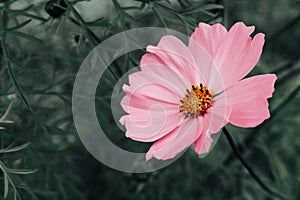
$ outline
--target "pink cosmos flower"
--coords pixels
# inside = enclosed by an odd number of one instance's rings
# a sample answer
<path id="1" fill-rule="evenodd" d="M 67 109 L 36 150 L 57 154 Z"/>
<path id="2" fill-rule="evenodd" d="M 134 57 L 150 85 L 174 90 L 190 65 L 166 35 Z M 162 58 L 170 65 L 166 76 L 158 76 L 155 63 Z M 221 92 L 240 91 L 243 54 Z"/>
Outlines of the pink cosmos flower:
<path id="1" fill-rule="evenodd" d="M 192 144 L 196 153 L 201 154 L 209 152 L 212 142 L 211 135 L 218 132 L 228 123 L 241 127 L 254 127 L 260 124 L 266 119 L 270 117 L 267 99 L 271 97 L 274 90 L 274 84 L 277 77 L 273 74 L 260 75 L 243 79 L 256 65 L 260 57 L 264 43 L 264 34 L 258 33 L 253 38 L 249 35 L 254 31 L 254 26 L 246 26 L 241 22 L 234 24 L 228 32 L 225 27 L 220 24 L 209 25 L 201 22 L 190 38 L 188 46 L 174 36 L 163 36 L 157 46 L 147 46 L 147 53 L 142 58 L 140 63 L 141 71 L 129 75 L 129 85 L 123 85 L 123 90 L 126 94 L 121 103 L 122 107 L 129 114 L 122 117 L 120 121 L 126 128 L 126 136 L 140 142 L 154 142 L 146 155 L 147 160 L 153 157 L 164 160 L 172 158 Z"/>

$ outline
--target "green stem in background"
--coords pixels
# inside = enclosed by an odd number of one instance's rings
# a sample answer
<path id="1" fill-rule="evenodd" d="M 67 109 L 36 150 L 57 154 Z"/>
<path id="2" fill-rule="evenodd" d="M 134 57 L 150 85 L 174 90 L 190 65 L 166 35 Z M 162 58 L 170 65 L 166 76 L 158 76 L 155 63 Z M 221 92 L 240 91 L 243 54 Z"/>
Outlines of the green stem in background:
<path id="1" fill-rule="evenodd" d="M 260 133 L 268 127 L 270 126 L 270 125 L 277 116 L 288 104 L 286 102 L 293 100 L 297 96 L 300 91 L 300 85 L 294 89 L 276 108 L 274 110 L 270 111 L 270 116 L 271 114 L 272 118 L 266 121 L 262 124 L 258 126 L 244 139 L 243 144 L 248 144 L 246 145 L 251 146 L 254 140 L 258 137 L 259 133 Z M 224 164 L 227 165 L 234 159 L 233 155 L 230 155 L 225 159 Z M 239 151 L 243 152 L 247 149 L 244 149 L 242 145 L 238 145 L 237 147 L 239 150 Z"/>
<path id="2" fill-rule="evenodd" d="M 76 19 L 72 18 L 72 17 L 70 18 L 71 22 L 72 22 L 78 26 L 82 28 L 83 28 L 85 35 L 90 41 L 93 45 L 97 46 L 101 41 L 96 35 L 93 31 L 86 26 L 86 22 L 84 20 L 78 12 L 73 6 L 75 5 L 73 4 L 71 5 L 69 1 L 65 1 L 69 8 L 70 8 Z M 109 67 L 107 68 L 110 74 L 111 74 L 115 81 L 118 81 L 118 76 L 119 76 L 123 75 L 121 74 L 116 75 L 114 71 Z"/>
<path id="3" fill-rule="evenodd" d="M 224 133 L 235 155 L 238 158 L 242 165 L 246 168 L 249 173 L 254 179 L 261 187 L 263 190 L 271 195 L 276 197 L 280 199 L 285 199 L 282 195 L 274 191 L 267 186 L 259 177 L 254 171 L 247 161 L 243 158 L 233 140 L 230 134 L 226 128 L 224 127 L 222 130 Z"/>

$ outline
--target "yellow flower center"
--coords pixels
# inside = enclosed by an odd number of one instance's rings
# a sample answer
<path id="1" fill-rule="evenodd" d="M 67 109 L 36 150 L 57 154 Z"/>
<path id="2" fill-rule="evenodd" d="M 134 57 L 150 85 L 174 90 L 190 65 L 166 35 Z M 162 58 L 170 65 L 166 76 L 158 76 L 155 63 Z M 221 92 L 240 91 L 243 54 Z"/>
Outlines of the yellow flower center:
<path id="1" fill-rule="evenodd" d="M 187 88 L 187 93 L 184 98 L 180 100 L 180 112 L 182 112 L 187 117 L 191 116 L 192 117 L 197 117 L 204 114 L 213 105 L 212 103 L 212 99 L 213 95 L 211 91 L 208 90 L 208 87 L 200 83 L 199 86 L 195 84 L 192 85 L 192 89 L 190 92 Z"/>

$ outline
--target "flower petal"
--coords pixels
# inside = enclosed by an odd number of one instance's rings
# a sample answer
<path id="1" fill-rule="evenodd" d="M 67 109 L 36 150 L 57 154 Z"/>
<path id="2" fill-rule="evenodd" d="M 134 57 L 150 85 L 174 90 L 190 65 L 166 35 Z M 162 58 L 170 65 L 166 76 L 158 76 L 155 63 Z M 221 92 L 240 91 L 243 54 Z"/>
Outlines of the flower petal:
<path id="1" fill-rule="evenodd" d="M 220 73 L 219 69 L 215 64 L 208 53 L 207 52 L 199 43 L 191 38 L 189 41 L 189 46 L 187 47 L 191 50 L 190 51 L 194 58 L 198 68 L 201 73 L 200 74 L 199 82 L 203 83 L 215 94 L 217 94 L 221 92 L 225 89 L 225 86 L 223 82 L 223 79 Z"/>
<path id="2" fill-rule="evenodd" d="M 218 23 L 211 26 L 205 23 L 199 23 L 199 27 L 195 29 L 195 30 L 192 34 L 190 40 L 191 41 L 192 40 L 196 41 L 199 45 L 203 47 L 211 57 L 215 54 L 220 44 L 224 38 L 227 32 L 226 28 L 222 25 Z M 192 52 L 193 47 L 194 43 L 193 45 L 191 42 L 189 42 L 189 48 Z"/>
<path id="3" fill-rule="evenodd" d="M 194 149 L 196 153 L 201 154 L 208 153 L 211 147 L 213 141 L 211 137 L 211 135 L 220 131 L 222 127 L 223 127 L 228 123 L 231 111 L 231 106 L 227 105 L 225 95 L 218 95 L 218 96 L 214 98 L 214 100 L 213 107 L 208 110 L 203 117 L 200 117 L 202 127 L 202 132 L 198 139 L 195 141 L 194 145 Z"/>
<path id="4" fill-rule="evenodd" d="M 221 24 L 217 24 L 212 26 L 206 25 L 204 23 L 200 23 L 199 26 L 192 35 L 191 40 L 197 41 L 207 52 L 212 59 L 215 64 L 219 69 L 223 82 L 226 87 L 229 87 L 235 84 L 251 71 L 257 63 L 260 57 L 264 43 L 264 34 L 260 33 L 255 36 L 252 41 L 250 35 L 254 30 L 254 26 L 247 27 L 244 23 L 240 22 L 234 24 L 228 32 L 226 30 Z M 189 48 L 191 52 L 195 55 L 194 45 L 189 44 Z"/>
<path id="5" fill-rule="evenodd" d="M 173 36 L 163 36 L 157 46 L 148 46 L 147 49 L 148 52 L 154 54 L 162 60 L 165 64 L 167 66 L 178 72 L 184 76 L 188 80 L 190 85 L 196 83 L 197 83 L 198 77 L 200 72 L 197 68 L 196 64 L 193 57 L 188 48 L 182 41 Z"/>
<path id="6" fill-rule="evenodd" d="M 200 134 L 202 130 L 202 126 L 199 126 L 199 118 L 189 118 L 182 122 L 182 124 L 167 135 L 154 143 L 149 150 L 146 155 L 146 160 L 148 160 L 154 157 L 158 159 L 164 160 L 173 158 L 178 154 L 188 147 L 197 139 Z"/>
<path id="7" fill-rule="evenodd" d="M 140 85 L 140 82 L 145 81 L 155 82 L 157 83 L 165 86 L 176 93 L 180 96 L 184 96 L 186 89 L 191 87 L 185 77 L 180 73 L 176 71 L 175 71 L 171 68 L 166 66 L 166 64 L 157 56 L 154 54 L 148 53 L 144 55 L 143 56 L 140 63 L 141 69 L 141 73 L 137 75 L 136 76 L 137 81 L 131 80 L 131 85 Z M 134 74 L 131 74 L 132 78 L 130 79 L 134 79 Z"/>
<path id="8" fill-rule="evenodd" d="M 277 78 L 275 74 L 267 74 L 265 75 L 260 75 L 245 79 L 230 88 L 226 89 L 226 99 L 229 106 L 231 106 L 232 110 L 229 118 L 229 122 L 234 125 L 242 127 L 254 127 L 262 123 L 266 119 L 270 117 L 267 98 L 271 97 L 274 90 L 274 84 Z"/>
<path id="9" fill-rule="evenodd" d="M 224 95 L 219 95 L 213 98 L 213 105 L 207 112 L 204 116 L 204 117 L 209 124 L 208 129 L 212 134 L 215 133 L 219 132 L 223 126 L 224 127 L 229 121 L 229 119 L 231 112 L 231 107 L 227 102 L 226 96 Z"/>
<path id="10" fill-rule="evenodd" d="M 232 70 L 232 76 L 230 76 L 230 73 L 226 73 L 228 74 L 226 78 L 231 80 L 230 82 L 233 84 L 238 81 L 245 77 L 255 66 L 258 62 L 260 58 L 263 49 L 264 43 L 264 34 L 260 33 L 258 33 L 253 39 L 250 45 L 249 45 L 247 53 L 245 57 L 242 61 L 240 65 L 236 65 L 236 68 Z M 223 70 L 226 71 L 226 69 Z"/>
<path id="11" fill-rule="evenodd" d="M 197 154 L 203 154 L 208 152 L 210 148 L 213 141 L 211 137 L 211 135 L 208 129 L 209 125 L 210 122 L 209 122 L 208 118 L 203 118 L 205 117 L 201 118 L 202 123 L 198 125 L 201 126 L 202 124 L 202 130 L 201 134 L 198 138 L 194 143 L 194 149 Z"/>
<path id="12" fill-rule="evenodd" d="M 146 142 L 154 141 L 162 137 L 175 128 L 180 124 L 182 117 L 179 113 L 179 100 L 174 92 L 163 86 L 155 83 L 146 83 L 138 88 L 130 89 L 132 88 L 124 84 L 123 89 L 127 95 L 121 100 L 121 105 L 125 111 L 130 115 L 123 116 L 120 120 L 121 124 L 125 125 L 126 129 L 126 136 L 131 138 L 135 140 Z"/>

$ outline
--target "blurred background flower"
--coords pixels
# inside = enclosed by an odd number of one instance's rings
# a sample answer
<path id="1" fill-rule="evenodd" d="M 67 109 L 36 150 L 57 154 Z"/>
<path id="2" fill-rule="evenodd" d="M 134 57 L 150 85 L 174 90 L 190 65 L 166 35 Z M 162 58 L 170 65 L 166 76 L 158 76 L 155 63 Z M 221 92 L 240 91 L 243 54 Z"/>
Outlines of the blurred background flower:
<path id="1" fill-rule="evenodd" d="M 131 28 L 152 26 L 165 27 L 190 35 L 199 22 L 213 23 L 221 22 L 228 28 L 238 21 L 242 21 L 247 25 L 256 25 L 255 33 L 262 32 L 266 34 L 266 43 L 260 62 L 249 76 L 265 73 L 276 73 L 278 77 L 275 93 L 270 101 L 271 118 L 258 127 L 251 129 L 242 129 L 232 126 L 228 127 L 241 153 L 267 185 L 273 188 L 279 188 L 279 192 L 288 199 L 297 199 L 300 195 L 300 161 L 298 157 L 300 149 L 300 142 L 297 138 L 300 124 L 299 98 L 300 80 L 299 44 L 300 40 L 300 0 L 268 0 L 264 1 L 228 0 L 93 0 L 89 1 L 75 0 L 40 0 L 32 1 L 0 0 L 0 31 L 1 37 L 0 58 L 0 114 L 5 113 L 12 100 L 15 99 L 6 118 L 15 123 L 0 123 L 5 129 L 0 131 L 0 156 L 2 173 L 0 177 L 0 198 L 15 199 L 194 199 L 274 199 L 268 193 L 264 192 L 237 160 L 223 134 L 211 153 L 204 159 L 199 159 L 192 151 L 188 151 L 176 162 L 164 169 L 149 174 L 129 174 L 118 172 L 103 165 L 91 156 L 85 149 L 78 137 L 73 122 L 71 108 L 72 89 L 77 70 L 87 54 L 98 44 L 110 36 Z M 144 50 L 129 53 L 121 57 L 112 64 L 100 81 L 96 96 L 96 107 L 100 124 L 109 138 L 117 145 L 132 151 L 145 152 L 150 146 L 128 140 L 114 122 L 110 108 L 110 96 L 117 79 L 130 69 L 138 65 Z"/>

